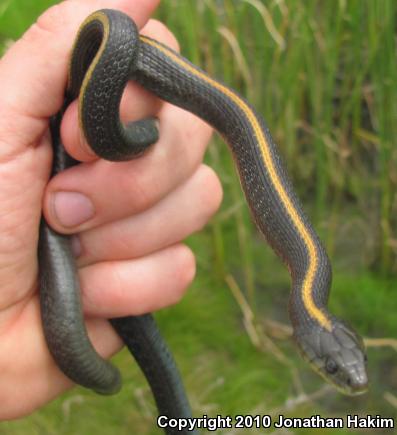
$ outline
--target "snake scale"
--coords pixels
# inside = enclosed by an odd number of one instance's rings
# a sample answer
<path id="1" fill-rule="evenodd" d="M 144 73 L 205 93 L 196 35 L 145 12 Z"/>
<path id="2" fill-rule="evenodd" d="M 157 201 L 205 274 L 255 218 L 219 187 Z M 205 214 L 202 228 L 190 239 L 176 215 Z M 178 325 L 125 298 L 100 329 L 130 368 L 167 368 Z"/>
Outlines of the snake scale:
<path id="1" fill-rule="evenodd" d="M 366 357 L 362 340 L 355 331 L 328 311 L 327 304 L 331 282 L 331 266 L 324 248 L 303 209 L 289 179 L 276 146 L 262 117 L 236 92 L 215 79 L 163 44 L 138 33 L 136 26 L 128 16 L 118 11 L 105 9 L 91 14 L 81 26 L 74 45 L 70 65 L 68 86 L 63 107 L 50 123 L 54 150 L 53 175 L 77 163 L 68 157 L 61 144 L 59 130 L 63 112 L 74 99 L 79 98 L 79 123 L 88 144 L 99 157 L 113 161 L 122 161 L 138 157 L 159 138 L 155 119 L 147 119 L 126 125 L 122 124 L 119 117 L 120 100 L 128 80 L 134 80 L 160 98 L 195 114 L 215 128 L 228 144 L 233 156 L 244 193 L 253 218 L 259 230 L 288 267 L 292 281 L 289 310 L 294 339 L 300 352 L 314 370 L 346 394 L 359 394 L 367 390 Z M 71 250 L 69 237 L 54 232 L 42 219 L 39 246 L 40 294 L 43 326 L 49 349 L 59 367 L 74 382 L 104 394 L 116 393 L 122 384 L 118 370 L 98 355 L 88 339 L 83 318 L 77 269 Z M 191 410 L 176 366 L 151 314 L 111 319 L 111 323 L 141 367 L 153 391 L 159 414 L 177 418 L 191 416 Z M 197 433 L 193 431 L 178 432 L 169 427 L 165 433 Z"/>

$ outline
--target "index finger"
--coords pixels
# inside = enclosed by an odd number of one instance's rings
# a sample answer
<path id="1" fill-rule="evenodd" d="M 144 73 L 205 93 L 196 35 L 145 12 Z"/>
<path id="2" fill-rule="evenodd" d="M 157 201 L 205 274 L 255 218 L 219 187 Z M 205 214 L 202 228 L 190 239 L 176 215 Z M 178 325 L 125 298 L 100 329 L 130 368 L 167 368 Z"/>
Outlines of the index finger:
<path id="1" fill-rule="evenodd" d="M 0 79 L 2 85 L 2 99 L 0 107 L 0 138 L 0 159 L 14 157 L 24 150 L 27 146 L 37 143 L 46 130 L 48 123 L 48 118 L 56 113 L 62 105 L 67 78 L 67 65 L 73 40 L 79 26 L 85 17 L 97 9 L 109 7 L 121 10 L 131 16 L 139 27 L 143 26 L 159 2 L 159 0 L 136 0 L 132 2 L 128 0 L 69 0 L 54 6 L 47 10 L 8 51 L 1 60 Z M 18 131 L 18 135 L 13 135 L 14 131 Z"/>

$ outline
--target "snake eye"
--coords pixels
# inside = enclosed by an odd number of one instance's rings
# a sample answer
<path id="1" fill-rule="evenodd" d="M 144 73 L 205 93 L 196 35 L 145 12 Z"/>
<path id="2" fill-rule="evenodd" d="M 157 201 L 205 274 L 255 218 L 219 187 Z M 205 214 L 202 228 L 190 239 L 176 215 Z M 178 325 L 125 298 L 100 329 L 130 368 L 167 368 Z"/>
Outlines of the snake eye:
<path id="1" fill-rule="evenodd" d="M 335 374 L 338 370 L 338 366 L 334 360 L 330 358 L 329 357 L 326 361 L 325 366 L 325 370 L 326 368 L 327 373 L 331 374 Z"/>

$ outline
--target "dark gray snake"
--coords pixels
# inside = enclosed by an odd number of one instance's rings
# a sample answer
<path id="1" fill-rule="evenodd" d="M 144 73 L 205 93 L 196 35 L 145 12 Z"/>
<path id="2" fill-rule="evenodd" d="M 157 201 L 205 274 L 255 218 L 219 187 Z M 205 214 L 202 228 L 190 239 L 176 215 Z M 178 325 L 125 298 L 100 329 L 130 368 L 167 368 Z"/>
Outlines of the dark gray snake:
<path id="1" fill-rule="evenodd" d="M 79 29 L 70 64 L 69 81 L 63 108 L 50 122 L 54 148 L 53 175 L 77 163 L 67 156 L 60 142 L 59 124 L 64 111 L 71 101 L 79 97 L 80 126 L 88 143 L 98 156 L 113 161 L 127 160 L 138 156 L 157 139 L 158 134 L 153 118 L 123 126 L 119 118 L 120 99 L 128 80 L 134 80 L 162 99 L 192 112 L 213 126 L 223 137 L 230 147 L 247 201 L 256 224 L 274 250 L 288 266 L 292 279 L 292 289 L 289 309 L 295 340 L 302 355 L 319 374 L 347 394 L 359 394 L 367 389 L 366 358 L 362 340 L 354 331 L 326 310 L 331 280 L 331 269 L 327 254 L 304 212 L 285 171 L 276 147 L 264 121 L 243 98 L 161 43 L 138 34 L 135 24 L 123 13 L 111 10 L 101 10 L 88 17 Z M 39 247 L 41 308 L 45 335 L 50 351 L 61 370 L 76 383 L 104 394 L 115 393 L 120 387 L 119 371 L 96 353 L 87 336 L 81 307 L 78 274 L 68 238 L 53 231 L 42 221 Z M 175 418 L 192 416 L 189 405 L 174 361 L 151 315 L 110 319 L 111 323 L 141 367 L 152 389 L 160 414 Z M 195 431 L 167 429 L 166 433 L 196 433 Z"/>

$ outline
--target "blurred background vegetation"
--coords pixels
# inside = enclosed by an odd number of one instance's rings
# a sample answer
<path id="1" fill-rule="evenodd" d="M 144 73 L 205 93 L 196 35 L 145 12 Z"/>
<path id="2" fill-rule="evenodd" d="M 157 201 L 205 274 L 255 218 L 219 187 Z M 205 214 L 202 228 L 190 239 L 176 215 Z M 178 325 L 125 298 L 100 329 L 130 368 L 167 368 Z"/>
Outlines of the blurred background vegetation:
<path id="1" fill-rule="evenodd" d="M 353 398 L 344 397 L 327 386 L 300 360 L 291 341 L 287 312 L 289 277 L 286 269 L 263 242 L 251 222 L 228 151 L 220 139 L 214 138 L 205 158 L 221 177 L 225 192 L 222 209 L 205 230 L 188 240 L 197 255 L 198 275 L 188 295 L 180 305 L 158 313 L 157 318 L 181 368 L 196 416 L 207 415 L 263 414 L 297 416 L 320 414 L 325 417 L 374 414 L 397 418 L 397 300 L 396 296 L 397 248 L 397 147 L 397 74 L 396 51 L 397 3 L 393 0 L 306 0 L 169 0 L 162 3 L 156 14 L 178 37 L 184 55 L 245 95 L 264 116 L 280 149 L 299 195 L 327 248 L 334 267 L 334 280 L 330 306 L 337 315 L 349 320 L 367 339 L 371 388 L 367 395 Z M 124 373 L 124 388 L 118 396 L 103 398 L 77 388 L 24 420 L 0 424 L 0 434 L 131 434 L 161 434 L 154 426 L 156 411 L 148 387 L 127 353 L 123 352 L 114 359 Z M 55 2 L 50 0 L 0 0 L 0 41 L 3 51 L 26 30 L 42 11 Z M 312 434 L 316 429 L 276 430 L 271 433 Z M 252 429 L 237 433 L 264 433 Z"/>

